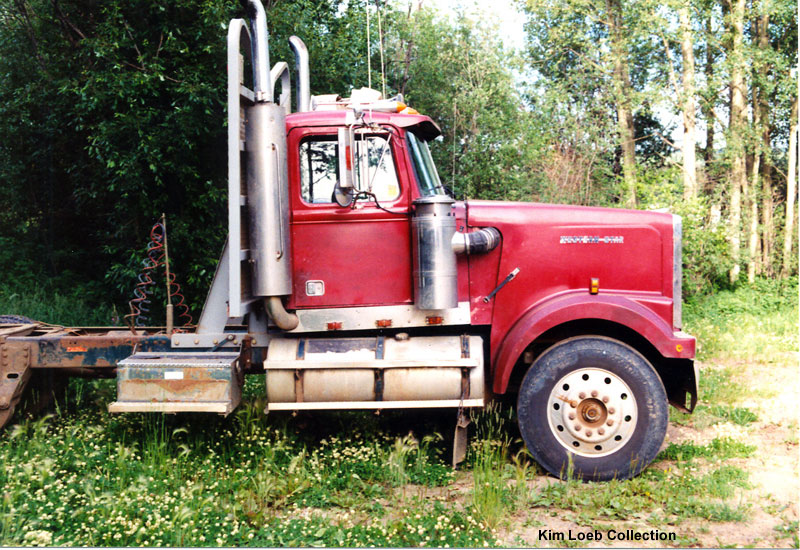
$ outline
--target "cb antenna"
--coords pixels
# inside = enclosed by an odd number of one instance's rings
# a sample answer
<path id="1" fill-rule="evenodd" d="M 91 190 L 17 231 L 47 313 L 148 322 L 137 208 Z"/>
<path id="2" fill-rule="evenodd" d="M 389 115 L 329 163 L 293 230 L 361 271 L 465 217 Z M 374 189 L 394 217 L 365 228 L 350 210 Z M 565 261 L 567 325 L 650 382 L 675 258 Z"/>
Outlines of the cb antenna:
<path id="1" fill-rule="evenodd" d="M 371 54 L 370 31 L 370 24 L 369 1 L 365 5 L 366 16 L 367 50 L 368 77 L 368 88 L 372 89 L 371 88 Z"/>
<path id="2" fill-rule="evenodd" d="M 381 8 L 379 0 L 378 0 L 377 7 L 378 18 L 379 36 L 379 41 L 380 57 L 381 67 L 382 89 L 382 95 L 385 99 L 386 95 L 386 85 L 384 63 L 383 38 L 382 31 L 382 27 Z"/>

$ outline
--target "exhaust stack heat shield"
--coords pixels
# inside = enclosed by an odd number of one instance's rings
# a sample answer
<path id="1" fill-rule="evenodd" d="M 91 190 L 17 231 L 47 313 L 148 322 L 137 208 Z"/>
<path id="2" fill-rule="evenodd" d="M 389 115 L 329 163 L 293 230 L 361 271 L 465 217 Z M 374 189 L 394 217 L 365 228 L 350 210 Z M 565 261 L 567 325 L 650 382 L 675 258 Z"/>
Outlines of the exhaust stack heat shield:
<path id="1" fill-rule="evenodd" d="M 424 310 L 436 310 L 456 308 L 458 304 L 456 255 L 452 247 L 452 240 L 456 230 L 456 221 L 453 209 L 454 200 L 448 196 L 436 195 L 414 200 L 415 210 L 412 227 L 414 289 L 414 297 L 416 308 Z"/>
<path id="2" fill-rule="evenodd" d="M 246 110 L 246 155 L 249 168 L 247 172 L 247 206 L 250 240 L 250 257 L 252 261 L 253 283 L 252 294 L 256 296 L 277 296 L 288 295 L 292 293 L 288 213 L 288 175 L 286 154 L 285 109 L 276 103 L 257 103 Z"/>

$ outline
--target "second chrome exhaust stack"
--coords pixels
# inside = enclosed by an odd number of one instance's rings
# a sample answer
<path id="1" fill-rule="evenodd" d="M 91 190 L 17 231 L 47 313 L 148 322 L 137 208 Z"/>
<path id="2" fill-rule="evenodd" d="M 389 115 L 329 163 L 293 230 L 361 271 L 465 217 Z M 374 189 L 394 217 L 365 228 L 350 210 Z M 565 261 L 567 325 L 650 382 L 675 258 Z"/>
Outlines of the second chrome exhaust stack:
<path id="1" fill-rule="evenodd" d="M 296 68 L 298 77 L 297 82 L 297 111 L 302 112 L 311 111 L 309 55 L 306 46 L 302 40 L 296 36 L 290 36 L 289 41 L 290 45 L 294 53 L 296 61 Z"/>

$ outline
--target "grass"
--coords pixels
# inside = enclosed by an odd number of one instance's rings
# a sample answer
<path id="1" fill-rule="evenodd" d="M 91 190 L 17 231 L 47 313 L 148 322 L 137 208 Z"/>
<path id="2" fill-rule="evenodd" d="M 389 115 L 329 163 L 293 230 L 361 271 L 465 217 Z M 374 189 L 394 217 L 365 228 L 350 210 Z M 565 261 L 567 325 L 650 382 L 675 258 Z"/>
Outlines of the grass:
<path id="1" fill-rule="evenodd" d="M 672 413 L 673 421 L 693 429 L 730 427 L 704 443 L 672 442 L 660 453 L 653 465 L 633 480 L 598 483 L 564 482 L 543 475 L 518 439 L 512 409 L 496 405 L 474 414 L 467 462 L 455 473 L 448 464 L 453 418 L 410 411 L 391 413 L 316 413 L 296 416 L 264 414 L 263 376 L 246 377 L 243 405 L 228 418 L 205 415 L 109 415 L 105 409 L 116 393 L 113 381 L 71 380 L 66 403 L 61 403 L 53 416 L 25 419 L 0 435 L 0 480 L 4 488 L 0 509 L 0 544 L 7 546 L 398 546 L 482 547 L 499 545 L 498 533 L 509 530 L 508 544 L 530 545 L 518 535 L 520 521 L 533 530 L 547 525 L 551 516 L 584 528 L 607 530 L 622 524 L 674 530 L 689 521 L 746 523 L 752 514 L 751 502 L 744 496 L 752 486 L 745 465 L 757 450 L 737 434 L 751 430 L 761 413 L 750 404 L 755 393 L 742 377 L 741 361 L 777 361 L 797 347 L 796 279 L 788 284 L 769 283 L 703 298 L 686 307 L 686 330 L 699 338 L 702 364 L 700 403 L 694 416 Z M 24 296 L 0 293 L 0 313 L 17 313 L 50 322 L 69 324 L 107 323 L 113 312 L 84 306 L 79 301 L 40 293 Z M 774 536 L 797 539 L 797 522 L 781 518 Z M 699 544 L 695 528 L 679 533 L 679 545 Z"/>
<path id="2" fill-rule="evenodd" d="M 785 280 L 774 280 L 758 279 L 755 284 L 700 297 L 684 305 L 685 330 L 698 338 L 698 358 L 704 360 L 712 358 L 721 359 L 757 360 L 764 362 L 774 362 L 781 354 L 798 350 L 798 277 Z"/>
<path id="3" fill-rule="evenodd" d="M 677 524 L 689 518 L 701 518 L 711 521 L 745 521 L 747 514 L 748 506 L 729 501 L 736 495 L 737 489 L 749 488 L 747 473 L 736 466 L 721 464 L 721 460 L 734 456 L 749 456 L 753 449 L 736 442 L 716 439 L 711 445 L 699 447 L 689 444 L 668 447 L 656 460 L 669 465 L 665 468 L 650 467 L 636 478 L 629 480 L 614 480 L 604 483 L 583 483 L 576 480 L 548 482 L 530 501 L 533 506 L 566 510 L 575 513 L 576 523 L 596 527 L 597 521 L 624 521 L 635 516 L 654 528 Z M 706 474 L 695 459 L 703 457 L 702 465 L 711 465 Z"/>
<path id="4" fill-rule="evenodd" d="M 53 293 L 41 288 L 36 288 L 26 293 L 19 293 L 0 289 L 0 315 L 22 315 L 32 319 L 47 323 L 68 326 L 102 326 L 121 325 L 120 315 L 112 306 L 95 306 L 88 303 L 79 295 L 70 296 L 59 293 Z"/>
<path id="5" fill-rule="evenodd" d="M 472 497 L 472 505 L 476 515 L 492 528 L 498 527 L 502 519 L 515 508 L 515 504 L 526 495 L 526 484 L 531 468 L 530 463 L 521 452 L 516 455 L 513 464 L 510 464 L 511 442 L 509 435 L 509 425 L 514 423 L 510 408 L 503 408 L 494 402 L 483 410 L 473 414 L 472 419 L 476 427 L 476 435 L 470 447 L 468 462 L 472 467 L 473 486 Z"/>
<path id="6" fill-rule="evenodd" d="M 305 432 L 302 419 L 268 417 L 257 412 L 253 403 L 226 419 L 211 416 L 109 415 L 94 402 L 108 400 L 107 384 L 73 380 L 72 385 L 82 386 L 82 403 L 69 402 L 59 415 L 23 421 L 4 433 L 0 441 L 3 522 L 0 537 L 3 545 L 120 546 L 284 546 L 335 545 L 356 546 L 417 546 L 421 545 L 482 546 L 495 543 L 492 533 L 469 506 L 455 506 L 435 500 L 396 498 L 395 487 L 409 483 L 433 489 L 451 484 L 455 473 L 442 462 L 438 438 L 417 439 L 391 433 L 373 415 L 345 415 L 351 429 Z"/>
<path id="7" fill-rule="evenodd" d="M 730 438 L 715 438 L 710 443 L 703 445 L 698 445 L 691 442 L 675 443 L 671 443 L 658 455 L 657 459 L 663 460 L 688 461 L 699 457 L 709 459 L 715 459 L 719 460 L 733 458 L 745 458 L 751 456 L 755 452 L 755 447 Z"/>

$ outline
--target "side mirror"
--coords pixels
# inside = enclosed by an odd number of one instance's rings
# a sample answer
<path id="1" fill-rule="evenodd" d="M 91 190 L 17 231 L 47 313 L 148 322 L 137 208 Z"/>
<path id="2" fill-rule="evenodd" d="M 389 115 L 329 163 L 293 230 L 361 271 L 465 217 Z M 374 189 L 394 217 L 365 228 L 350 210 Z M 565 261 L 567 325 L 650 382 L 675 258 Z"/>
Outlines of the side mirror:
<path id="1" fill-rule="evenodd" d="M 355 164 L 354 145 L 354 130 L 352 126 L 338 129 L 338 135 L 339 177 L 333 192 L 333 199 L 340 207 L 347 207 L 352 204 L 354 195 L 354 168 Z"/>

